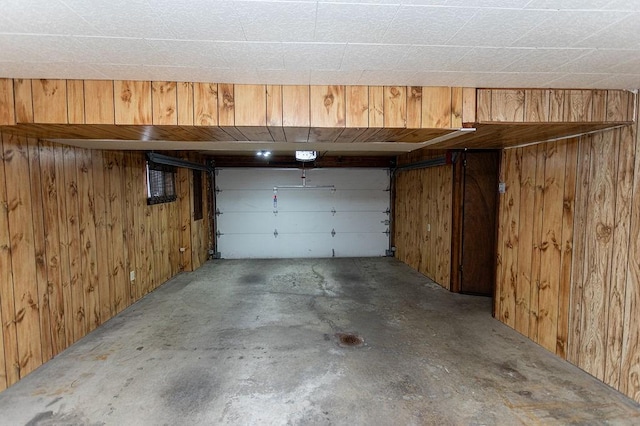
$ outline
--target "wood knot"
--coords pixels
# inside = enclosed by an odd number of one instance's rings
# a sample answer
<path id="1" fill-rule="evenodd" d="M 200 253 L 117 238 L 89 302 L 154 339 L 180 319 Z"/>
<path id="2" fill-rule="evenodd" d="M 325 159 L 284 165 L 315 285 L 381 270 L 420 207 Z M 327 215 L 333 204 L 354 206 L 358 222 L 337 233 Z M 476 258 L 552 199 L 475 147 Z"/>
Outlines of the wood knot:
<path id="1" fill-rule="evenodd" d="M 414 98 L 418 98 L 418 99 L 422 97 L 422 89 L 423 88 L 414 86 L 412 87 L 411 88 L 411 97 Z"/>
<path id="2" fill-rule="evenodd" d="M 21 204 L 22 206 L 21 200 L 18 198 L 10 201 L 7 205 L 7 210 L 9 211 L 13 211 L 19 207 Z"/>
<path id="3" fill-rule="evenodd" d="M 3 156 L 3 160 L 6 162 L 10 162 L 13 158 L 14 154 L 14 150 L 13 149 L 10 149 L 6 150 Z"/>
<path id="4" fill-rule="evenodd" d="M 126 103 L 130 103 L 131 102 L 132 94 L 131 89 L 127 87 L 128 88 L 123 89 L 121 93 L 121 100 Z"/>
<path id="5" fill-rule="evenodd" d="M 16 314 L 15 318 L 14 323 L 18 323 L 22 321 L 24 318 L 26 314 L 26 308 L 21 308 Z"/>
<path id="6" fill-rule="evenodd" d="M 324 106 L 328 111 L 333 104 L 334 102 L 334 96 L 333 94 L 329 94 L 324 96 Z"/>
<path id="7" fill-rule="evenodd" d="M 225 108 L 232 109 L 234 105 L 234 100 L 233 95 L 229 94 L 231 93 L 226 92 L 223 97 L 223 104 Z"/>
<path id="8" fill-rule="evenodd" d="M 612 227 L 604 224 L 602 223 L 598 223 L 596 227 L 596 235 L 598 240 L 603 240 L 601 241 L 607 242 L 610 240 L 612 233 Z"/>
<path id="9" fill-rule="evenodd" d="M 396 87 L 391 87 L 390 92 L 391 96 L 394 98 L 396 98 L 400 96 L 400 92 L 398 88 Z"/>

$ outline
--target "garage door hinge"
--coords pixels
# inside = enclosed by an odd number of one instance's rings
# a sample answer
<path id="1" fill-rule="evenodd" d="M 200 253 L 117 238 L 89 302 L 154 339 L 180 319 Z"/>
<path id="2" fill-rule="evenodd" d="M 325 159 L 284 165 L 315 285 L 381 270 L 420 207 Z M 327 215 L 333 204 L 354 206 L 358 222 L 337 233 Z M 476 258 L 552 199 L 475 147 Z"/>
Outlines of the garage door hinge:
<path id="1" fill-rule="evenodd" d="M 219 188 L 220 187 L 216 185 L 215 189 L 215 193 L 218 194 L 223 191 Z"/>
<path id="2" fill-rule="evenodd" d="M 220 208 L 216 208 L 215 215 L 217 216 L 221 216 L 219 215 L 224 214 L 218 209 Z"/>
<path id="3" fill-rule="evenodd" d="M 386 219 L 388 220 L 384 220 L 380 222 L 387 226 L 390 224 L 390 220 Z"/>
<path id="4" fill-rule="evenodd" d="M 332 229 L 331 233 L 332 237 L 335 237 L 336 233 L 335 229 Z"/>
<path id="5" fill-rule="evenodd" d="M 278 233 L 277 229 L 275 229 L 273 234 L 276 239 L 278 235 Z"/>
<path id="6" fill-rule="evenodd" d="M 218 237 L 218 238 L 223 235 L 225 235 L 218 230 L 216 232 L 216 237 Z"/>
<path id="7" fill-rule="evenodd" d="M 385 233 L 388 237 L 390 235 L 390 231 L 388 227 L 385 232 L 384 230 L 384 235 Z"/>
<path id="8" fill-rule="evenodd" d="M 390 215 L 391 211 L 389 207 L 383 212 L 386 213 L 388 215 Z"/>
<path id="9" fill-rule="evenodd" d="M 277 216 L 278 212 L 278 210 L 273 210 L 274 217 L 275 216 Z"/>
<path id="10" fill-rule="evenodd" d="M 333 215 L 334 217 L 336 213 L 337 212 L 335 208 L 336 207 L 332 208 L 331 212 Z"/>

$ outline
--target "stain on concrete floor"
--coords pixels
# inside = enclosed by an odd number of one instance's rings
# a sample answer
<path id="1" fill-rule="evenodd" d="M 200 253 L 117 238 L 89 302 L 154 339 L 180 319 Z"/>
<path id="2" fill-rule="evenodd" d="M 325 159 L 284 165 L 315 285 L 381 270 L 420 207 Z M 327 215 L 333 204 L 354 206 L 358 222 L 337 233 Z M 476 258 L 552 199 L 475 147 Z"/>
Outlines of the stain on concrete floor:
<path id="1" fill-rule="evenodd" d="M 211 261 L 196 272 L 179 275 L 0 395 L 1 424 L 22 425 L 79 424 L 136 425 L 209 424 L 454 424 L 640 424 L 640 406 L 490 317 L 491 299 L 449 293 L 393 258 L 371 259 L 313 259 L 297 260 Z M 337 335 L 351 333 L 364 337 L 364 344 L 355 348 L 339 346 Z"/>

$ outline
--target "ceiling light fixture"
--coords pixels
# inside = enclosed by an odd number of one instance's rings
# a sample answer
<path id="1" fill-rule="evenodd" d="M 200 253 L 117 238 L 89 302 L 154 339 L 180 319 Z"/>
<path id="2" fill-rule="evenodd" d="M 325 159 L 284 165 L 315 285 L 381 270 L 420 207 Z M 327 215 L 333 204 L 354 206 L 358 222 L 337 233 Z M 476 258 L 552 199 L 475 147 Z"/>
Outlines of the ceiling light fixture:
<path id="1" fill-rule="evenodd" d="M 295 153 L 295 157 L 297 161 L 304 162 L 308 162 L 316 160 L 317 156 L 317 152 L 315 151 L 296 151 Z"/>
<path id="2" fill-rule="evenodd" d="M 263 150 L 261 150 L 256 153 L 256 154 L 258 157 L 262 157 L 266 158 L 270 157 L 271 153 L 271 151 Z"/>

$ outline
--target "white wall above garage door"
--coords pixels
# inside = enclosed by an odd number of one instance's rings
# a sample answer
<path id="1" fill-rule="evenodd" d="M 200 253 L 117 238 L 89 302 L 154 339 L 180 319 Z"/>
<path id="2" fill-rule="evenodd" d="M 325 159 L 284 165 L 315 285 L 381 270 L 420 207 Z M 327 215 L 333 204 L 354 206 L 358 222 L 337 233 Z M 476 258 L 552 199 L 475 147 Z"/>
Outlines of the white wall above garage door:
<path id="1" fill-rule="evenodd" d="M 259 169 L 231 168 L 216 170 L 217 246 L 222 258 L 272 258 L 384 256 L 389 246 L 389 174 L 387 169 L 306 169 L 306 188 L 282 188 L 282 186 L 302 185 L 302 169 Z M 310 187 L 334 185 L 335 189 L 315 189 Z"/>

